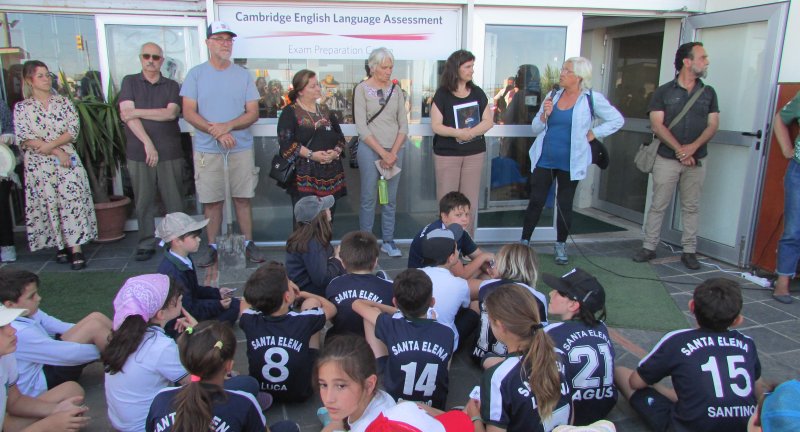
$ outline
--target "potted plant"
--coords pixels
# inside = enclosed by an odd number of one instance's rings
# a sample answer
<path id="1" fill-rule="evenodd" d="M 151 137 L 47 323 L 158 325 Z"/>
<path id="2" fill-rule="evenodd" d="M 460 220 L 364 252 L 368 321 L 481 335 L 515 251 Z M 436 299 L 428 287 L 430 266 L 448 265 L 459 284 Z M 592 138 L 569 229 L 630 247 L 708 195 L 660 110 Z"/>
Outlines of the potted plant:
<path id="1" fill-rule="evenodd" d="M 104 100 L 101 95 L 90 94 L 79 98 L 75 95 L 69 85 L 65 85 L 67 96 L 75 106 L 79 117 L 80 129 L 75 145 L 76 150 L 85 168 L 92 192 L 98 224 L 98 241 L 102 242 L 118 240 L 124 237 L 123 227 L 128 215 L 128 206 L 130 198 L 123 196 L 115 196 L 110 193 L 112 180 L 125 160 L 126 139 L 122 129 L 122 124 L 118 110 L 118 95 L 109 84 L 108 101 Z M 62 72 L 61 81 L 66 83 Z M 101 88 L 98 81 L 95 88 Z M 98 79 L 96 74 L 93 78 Z"/>

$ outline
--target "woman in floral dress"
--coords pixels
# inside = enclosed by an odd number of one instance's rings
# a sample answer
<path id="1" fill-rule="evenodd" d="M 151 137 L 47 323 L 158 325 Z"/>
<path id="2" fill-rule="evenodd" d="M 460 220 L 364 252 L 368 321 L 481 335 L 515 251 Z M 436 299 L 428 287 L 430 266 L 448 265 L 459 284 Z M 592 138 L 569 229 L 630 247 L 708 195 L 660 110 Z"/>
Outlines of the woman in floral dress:
<path id="1" fill-rule="evenodd" d="M 97 237 L 97 227 L 93 203 L 85 169 L 72 144 L 79 134 L 79 122 L 76 110 L 72 103 L 66 98 L 52 93 L 52 80 L 46 64 L 32 59 L 23 65 L 23 76 L 26 98 L 17 104 L 14 111 L 14 121 L 16 137 L 24 153 L 27 233 L 30 250 L 34 251 L 48 247 L 58 248 L 57 259 L 58 263 L 68 263 L 71 251 L 72 270 L 79 270 L 85 267 L 85 259 L 80 246 Z"/>
<path id="2" fill-rule="evenodd" d="M 331 113 L 327 107 L 316 102 L 321 95 L 320 86 L 315 72 L 305 69 L 296 73 L 293 79 L 293 90 L 288 94 L 292 103 L 284 108 L 278 122 L 278 137 L 281 155 L 287 160 L 295 161 L 296 177 L 287 191 L 291 196 L 293 205 L 304 196 L 322 196 L 332 195 L 337 200 L 347 194 L 344 171 L 340 157 L 345 145 L 345 140 L 336 116 Z M 335 206 L 330 211 L 334 212 Z"/>

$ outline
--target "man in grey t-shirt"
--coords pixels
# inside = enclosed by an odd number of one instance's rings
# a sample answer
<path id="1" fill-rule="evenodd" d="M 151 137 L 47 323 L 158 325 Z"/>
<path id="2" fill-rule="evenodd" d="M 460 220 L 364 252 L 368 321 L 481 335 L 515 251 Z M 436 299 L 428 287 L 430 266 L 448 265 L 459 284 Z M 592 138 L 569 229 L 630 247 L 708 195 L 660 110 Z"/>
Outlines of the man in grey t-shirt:
<path id="1" fill-rule="evenodd" d="M 252 241 L 252 218 L 251 203 L 258 180 L 258 169 L 255 165 L 253 151 L 253 138 L 248 129 L 258 118 L 258 92 L 247 70 L 231 62 L 232 48 L 236 34 L 224 22 L 214 21 L 208 27 L 206 44 L 209 51 L 209 61 L 193 68 L 188 72 L 180 93 L 183 98 L 184 119 L 196 128 L 193 142 L 195 179 L 198 198 L 204 206 L 204 214 L 210 221 L 207 228 L 209 246 L 195 258 L 196 265 L 203 267 L 211 265 L 216 261 L 216 237 L 220 229 L 225 195 L 222 152 L 229 151 L 230 188 L 239 226 L 247 241 L 246 253 L 251 262 L 263 262 L 266 258 Z"/>

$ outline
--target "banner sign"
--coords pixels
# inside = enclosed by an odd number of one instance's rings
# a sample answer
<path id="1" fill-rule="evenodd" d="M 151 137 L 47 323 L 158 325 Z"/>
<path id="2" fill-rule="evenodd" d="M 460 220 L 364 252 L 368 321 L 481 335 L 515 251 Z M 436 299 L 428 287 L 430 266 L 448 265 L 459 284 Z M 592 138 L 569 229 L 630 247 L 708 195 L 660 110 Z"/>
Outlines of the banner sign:
<path id="1" fill-rule="evenodd" d="M 238 58 L 299 59 L 365 59 L 373 49 L 383 46 L 391 49 L 396 59 L 411 60 L 427 59 L 444 60 L 454 51 L 460 49 L 461 16 L 458 8 L 447 9 L 372 7 L 359 7 L 312 5 L 233 5 L 219 4 L 218 9 L 218 19 L 228 24 L 237 35 L 233 56 Z"/>

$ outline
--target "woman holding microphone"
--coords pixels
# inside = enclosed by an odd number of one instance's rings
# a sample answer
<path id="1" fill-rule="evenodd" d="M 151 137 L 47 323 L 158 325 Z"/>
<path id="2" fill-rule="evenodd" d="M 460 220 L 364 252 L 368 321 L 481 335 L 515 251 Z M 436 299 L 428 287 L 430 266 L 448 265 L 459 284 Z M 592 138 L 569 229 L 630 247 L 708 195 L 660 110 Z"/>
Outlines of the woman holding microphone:
<path id="1" fill-rule="evenodd" d="M 536 139 L 529 152 L 532 167 L 530 200 L 526 211 L 520 243 L 527 244 L 539 219 L 552 183 L 557 181 L 557 240 L 555 244 L 555 263 L 562 265 L 567 264 L 566 242 L 570 228 L 574 195 L 579 181 L 585 177 L 592 160 L 590 141 L 610 135 L 622 127 L 624 119 L 617 109 L 612 106 L 602 94 L 591 90 L 592 67 L 590 61 L 582 57 L 574 57 L 565 61 L 561 69 L 559 83 L 560 89 L 554 88 L 542 105 L 531 123 Z M 595 118 L 598 126 L 593 126 Z"/>
<path id="2" fill-rule="evenodd" d="M 359 221 L 361 231 L 372 232 L 375 214 L 377 187 L 381 174 L 375 164 L 378 160 L 382 169 L 402 168 L 403 150 L 408 131 L 407 115 L 404 98 L 401 87 L 391 80 L 394 62 L 393 54 L 387 48 L 377 48 L 370 53 L 368 64 L 370 77 L 356 86 L 354 93 L 354 115 L 359 137 L 359 144 L 357 158 L 361 176 L 361 189 Z M 394 242 L 394 233 L 397 191 L 399 184 L 399 173 L 386 180 L 388 188 L 388 202 L 383 205 L 381 219 L 383 245 L 380 249 L 391 257 L 401 257 L 402 253 Z"/>

